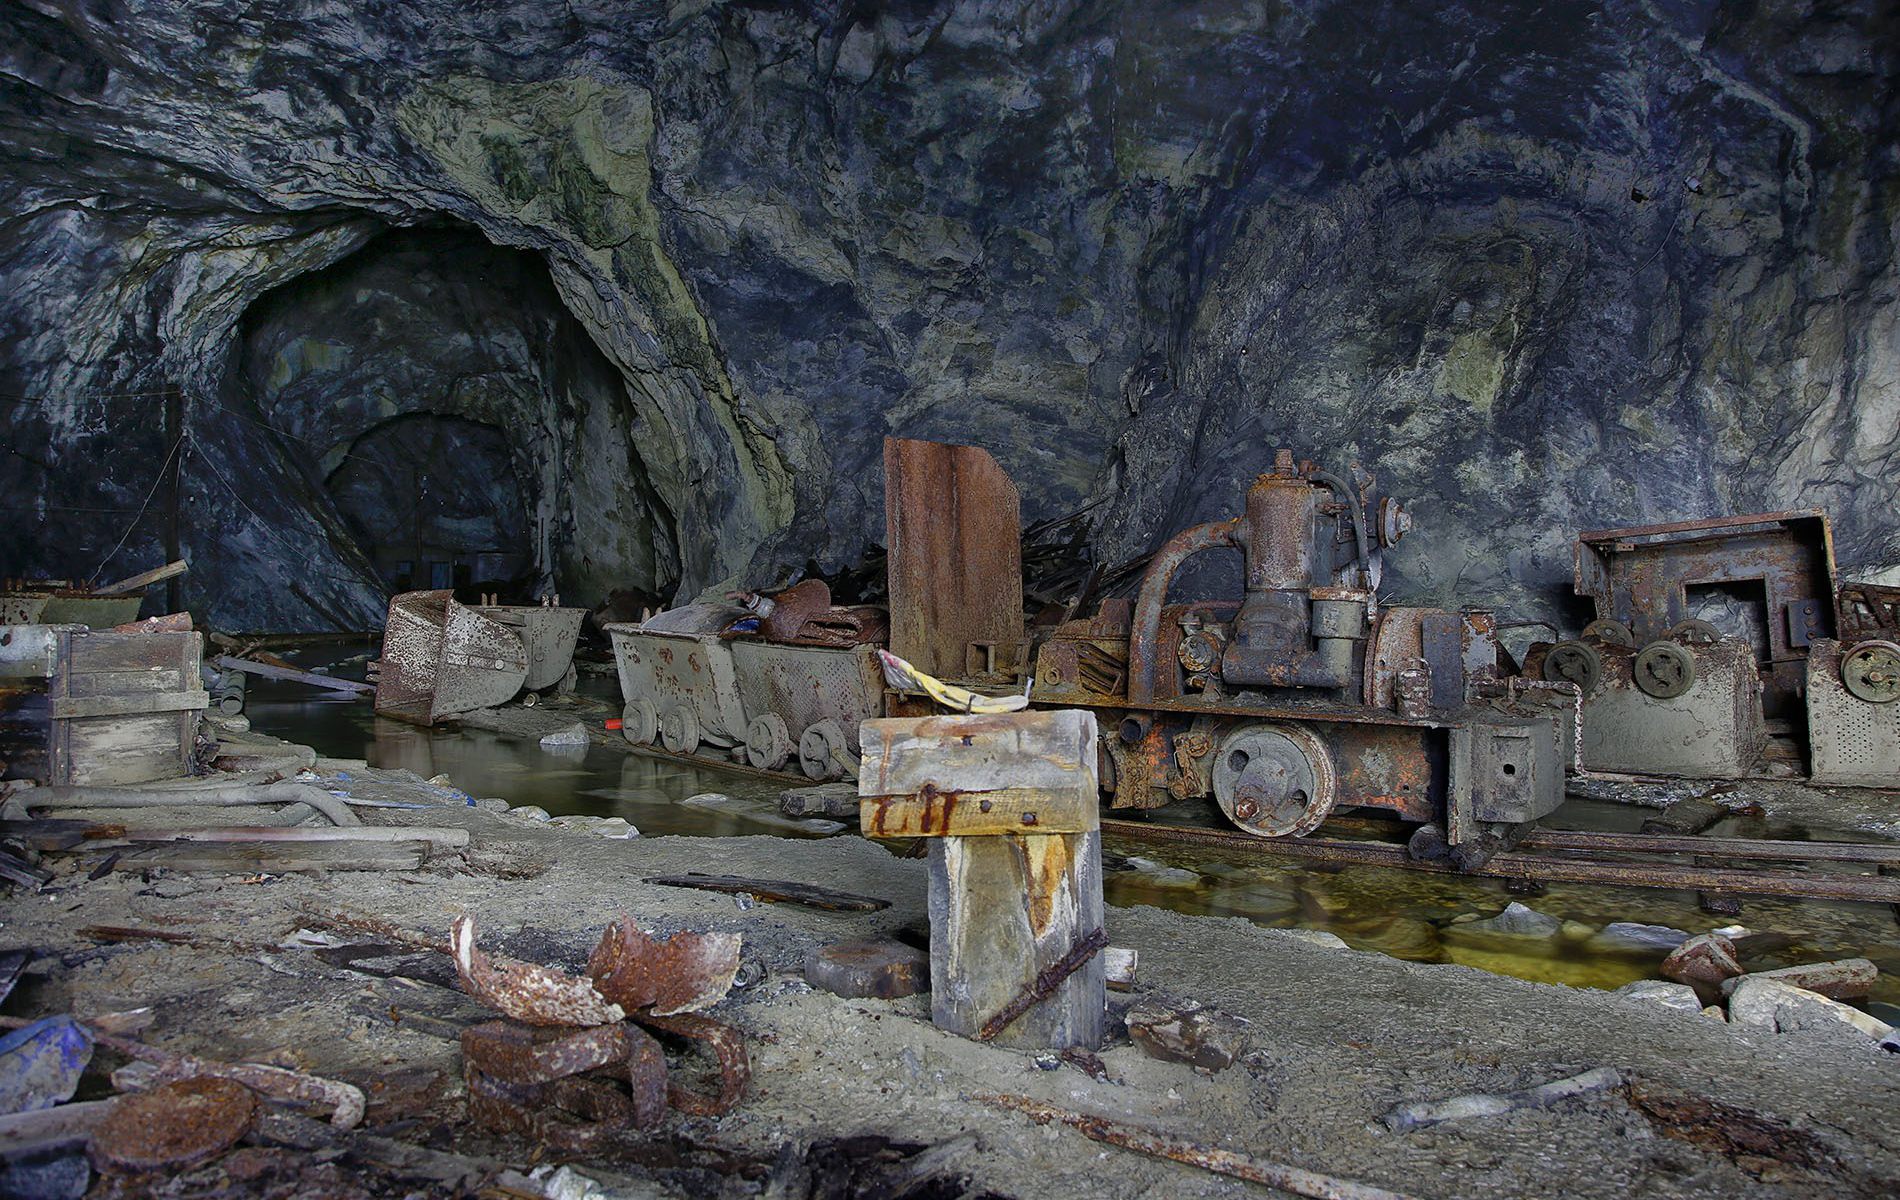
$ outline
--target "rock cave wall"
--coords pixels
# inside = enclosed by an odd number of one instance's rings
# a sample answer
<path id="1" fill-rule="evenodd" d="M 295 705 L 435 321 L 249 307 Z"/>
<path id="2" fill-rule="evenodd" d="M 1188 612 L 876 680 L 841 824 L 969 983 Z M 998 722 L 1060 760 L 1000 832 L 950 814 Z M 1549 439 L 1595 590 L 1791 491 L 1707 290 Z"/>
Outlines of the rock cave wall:
<path id="1" fill-rule="evenodd" d="M 1900 341 L 1893 246 L 1900 215 L 1900 14 L 1881 4 L 1657 0 L 1545 3 L 836 3 L 315 4 L 94 0 L 0 11 L 5 220 L 0 226 L 0 481 L 11 512 L 0 556 L 14 573 L 88 573 L 129 532 L 105 575 L 156 563 L 163 398 L 181 397 L 187 599 L 213 623 L 236 628 L 375 627 L 384 587 L 313 466 L 371 417 L 435 410 L 510 427 L 552 413 L 567 454 L 593 454 L 547 521 L 553 581 L 575 601 L 615 583 L 699 591 L 850 564 L 882 536 L 880 439 L 893 432 L 986 445 L 1020 483 L 1030 520 L 1093 502 L 1094 542 L 1109 559 L 1141 552 L 1181 525 L 1228 515 L 1278 444 L 1336 465 L 1360 460 L 1415 508 L 1419 528 L 1387 565 L 1394 597 L 1565 615 L 1570 541 L 1578 528 L 1804 505 L 1832 510 L 1842 565 L 1861 576 L 1900 568 L 1894 456 L 1900 445 Z M 442 282 L 490 250 L 545 274 L 515 305 L 428 304 L 426 288 L 370 287 L 360 308 L 336 282 L 414 228 L 449 224 L 482 241 L 442 255 Z M 258 336 L 284 297 L 330 290 L 322 326 L 351 331 L 373 372 L 272 393 Z M 470 383 L 463 350 L 486 343 L 510 382 Z M 565 329 L 593 347 L 519 358 Z M 524 494 L 550 495 L 528 452 Z M 441 407 L 460 386 L 491 396 Z"/>

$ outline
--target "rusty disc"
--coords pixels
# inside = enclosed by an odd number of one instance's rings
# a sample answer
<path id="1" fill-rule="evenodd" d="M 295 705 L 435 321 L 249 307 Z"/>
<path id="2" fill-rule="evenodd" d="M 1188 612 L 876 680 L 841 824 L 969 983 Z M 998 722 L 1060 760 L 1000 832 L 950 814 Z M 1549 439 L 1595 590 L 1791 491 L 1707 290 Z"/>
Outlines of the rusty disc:
<path id="1" fill-rule="evenodd" d="M 258 1105 L 250 1089 L 232 1080 L 209 1076 L 196 1076 L 167 1084 L 148 1092 L 122 1096 L 93 1133 L 91 1147 L 93 1164 L 103 1172 L 133 1173 L 182 1168 L 206 1161 L 233 1147 L 251 1127 Z"/>

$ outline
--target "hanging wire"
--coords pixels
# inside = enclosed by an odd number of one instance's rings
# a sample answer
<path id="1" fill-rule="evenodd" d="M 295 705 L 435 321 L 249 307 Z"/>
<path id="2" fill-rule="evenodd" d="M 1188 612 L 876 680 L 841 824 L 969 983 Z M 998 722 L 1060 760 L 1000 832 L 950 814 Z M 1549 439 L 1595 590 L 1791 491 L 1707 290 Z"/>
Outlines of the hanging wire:
<path id="1" fill-rule="evenodd" d="M 92 578 L 98 579 L 106 566 L 125 544 L 142 519 L 158 489 L 165 479 L 167 471 L 187 437 L 186 432 L 181 430 L 163 462 L 152 485 L 125 532 L 92 574 Z"/>

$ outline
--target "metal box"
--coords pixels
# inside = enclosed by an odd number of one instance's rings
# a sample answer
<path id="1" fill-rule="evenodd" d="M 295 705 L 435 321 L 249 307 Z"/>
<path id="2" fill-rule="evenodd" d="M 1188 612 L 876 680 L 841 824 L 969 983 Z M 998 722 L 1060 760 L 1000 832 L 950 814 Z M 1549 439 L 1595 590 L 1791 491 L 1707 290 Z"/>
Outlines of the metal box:
<path id="1" fill-rule="evenodd" d="M 1581 735 L 1583 764 L 1587 770 L 1704 778 L 1741 778 L 1752 774 L 1763 750 L 1765 733 L 1759 696 L 1762 684 L 1751 645 L 1739 639 L 1725 639 L 1711 645 L 1684 646 L 1694 662 L 1693 680 L 1682 694 L 1666 700 L 1640 690 L 1633 679 L 1634 649 L 1612 645 L 1602 645 L 1602 678 L 1582 702 Z"/>
<path id="2" fill-rule="evenodd" d="M 202 636 L 195 632 L 96 632 L 69 626 L 15 625 L 0 632 L 7 642 L 0 652 L 0 770 L 6 778 L 23 778 L 54 785 L 123 785 L 184 776 L 190 771 L 199 717 L 210 701 L 201 681 Z"/>
<path id="3" fill-rule="evenodd" d="M 1840 680 L 1841 643 L 1831 639 L 1818 639 L 1812 644 L 1808 662 L 1806 696 L 1812 781 L 1821 784 L 1891 788 L 1900 786 L 1900 702 L 1872 703 L 1850 694 Z"/>

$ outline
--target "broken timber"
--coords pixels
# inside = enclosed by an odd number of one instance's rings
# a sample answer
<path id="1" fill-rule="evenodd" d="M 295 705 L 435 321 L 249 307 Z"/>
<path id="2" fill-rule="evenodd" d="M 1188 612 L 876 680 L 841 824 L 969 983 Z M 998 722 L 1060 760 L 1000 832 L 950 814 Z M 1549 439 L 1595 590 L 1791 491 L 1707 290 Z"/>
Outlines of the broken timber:
<path id="1" fill-rule="evenodd" d="M 1101 879 L 1095 718 L 1086 710 L 868 720 L 861 731 L 860 823 L 867 836 L 928 838 L 928 901 L 933 1022 L 963 1036 L 1034 1049 L 1094 1048 L 1101 1043 L 1105 1009 Z"/>
<path id="2" fill-rule="evenodd" d="M 756 879 L 736 876 L 689 873 L 646 878 L 642 881 L 654 885 L 712 891 L 733 895 L 746 894 L 764 902 L 790 902 L 826 911 L 843 912 L 870 912 L 889 907 L 888 900 L 791 881 Z"/>

